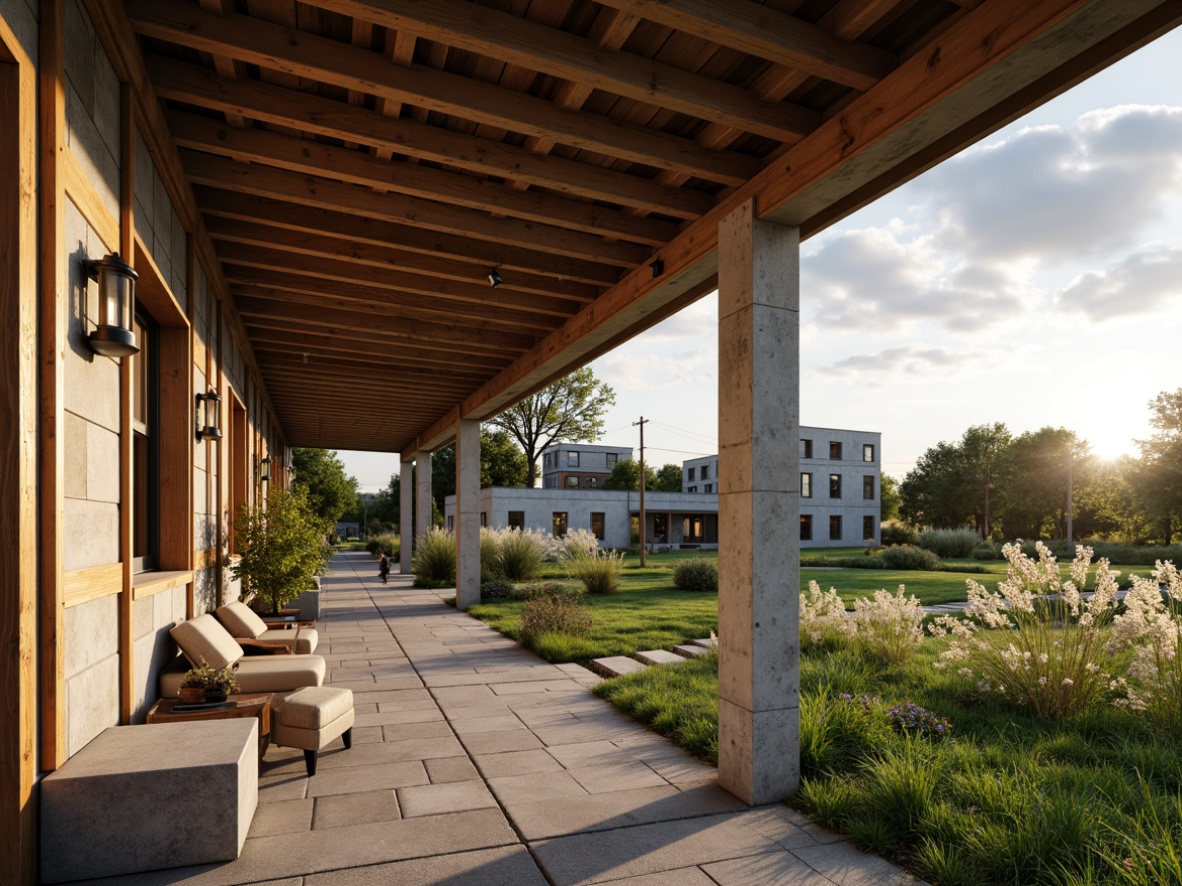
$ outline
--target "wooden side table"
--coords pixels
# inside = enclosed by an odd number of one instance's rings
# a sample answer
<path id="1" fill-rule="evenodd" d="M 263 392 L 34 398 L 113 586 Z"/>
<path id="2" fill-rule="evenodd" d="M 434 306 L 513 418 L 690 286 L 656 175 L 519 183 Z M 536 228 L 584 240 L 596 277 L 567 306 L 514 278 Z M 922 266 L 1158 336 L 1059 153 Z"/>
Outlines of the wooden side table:
<path id="1" fill-rule="evenodd" d="M 256 717 L 259 722 L 259 759 L 261 764 L 263 755 L 269 746 L 271 729 L 271 704 L 273 697 L 272 693 L 234 694 L 227 698 L 228 706 L 194 711 L 173 712 L 173 707 L 183 703 L 177 698 L 161 698 L 149 711 L 145 720 L 149 724 L 199 721 Z"/>

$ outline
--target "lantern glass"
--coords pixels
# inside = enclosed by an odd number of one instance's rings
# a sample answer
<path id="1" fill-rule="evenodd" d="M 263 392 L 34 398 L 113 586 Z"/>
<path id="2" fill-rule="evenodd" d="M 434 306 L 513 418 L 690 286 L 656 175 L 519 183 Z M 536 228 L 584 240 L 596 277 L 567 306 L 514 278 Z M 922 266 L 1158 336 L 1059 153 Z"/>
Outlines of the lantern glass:
<path id="1" fill-rule="evenodd" d="M 87 263 L 87 273 L 98 285 L 100 303 L 99 310 L 100 324 L 89 336 L 91 347 L 96 353 L 114 357 L 128 356 L 137 352 L 139 348 L 132 324 L 134 308 L 134 287 L 137 274 L 118 254 L 109 254 L 101 260 Z"/>

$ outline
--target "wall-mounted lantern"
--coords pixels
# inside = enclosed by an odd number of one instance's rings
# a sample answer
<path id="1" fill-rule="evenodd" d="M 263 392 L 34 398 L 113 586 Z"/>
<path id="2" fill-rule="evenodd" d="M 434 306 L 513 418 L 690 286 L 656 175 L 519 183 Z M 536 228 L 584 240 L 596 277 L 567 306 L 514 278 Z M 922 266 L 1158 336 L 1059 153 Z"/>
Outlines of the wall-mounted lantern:
<path id="1" fill-rule="evenodd" d="M 261 459 L 260 466 L 260 481 L 266 483 L 270 481 L 270 467 L 272 463 L 272 459 L 269 455 Z"/>
<path id="2" fill-rule="evenodd" d="M 100 306 L 100 325 L 88 336 L 91 349 L 97 354 L 113 357 L 122 357 L 136 354 L 139 350 L 132 324 L 135 282 L 139 274 L 115 252 L 99 260 L 86 261 L 84 265 L 88 277 L 98 283 Z"/>
<path id="3" fill-rule="evenodd" d="M 217 440 L 222 438 L 222 433 L 219 426 L 221 397 L 212 389 L 206 393 L 196 395 L 196 440 L 201 441 L 209 439 Z"/>

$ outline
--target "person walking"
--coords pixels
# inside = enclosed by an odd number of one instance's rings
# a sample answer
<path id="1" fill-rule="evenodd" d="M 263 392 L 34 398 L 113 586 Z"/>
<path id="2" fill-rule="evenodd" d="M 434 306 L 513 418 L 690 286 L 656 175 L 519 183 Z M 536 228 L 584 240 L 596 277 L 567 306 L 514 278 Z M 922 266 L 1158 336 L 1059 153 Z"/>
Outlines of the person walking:
<path id="1" fill-rule="evenodd" d="M 379 562 L 379 574 L 383 584 L 387 584 L 390 570 L 390 561 L 388 556 L 383 550 Z"/>

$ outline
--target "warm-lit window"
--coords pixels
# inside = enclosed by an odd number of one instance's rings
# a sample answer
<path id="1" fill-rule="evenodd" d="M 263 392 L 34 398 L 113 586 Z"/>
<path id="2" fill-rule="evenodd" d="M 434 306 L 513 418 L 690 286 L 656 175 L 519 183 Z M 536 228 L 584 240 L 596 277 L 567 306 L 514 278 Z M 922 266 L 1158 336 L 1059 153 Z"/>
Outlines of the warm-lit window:
<path id="1" fill-rule="evenodd" d="M 842 460 L 842 443 L 840 442 L 830 441 L 830 451 L 829 456 L 830 460 Z"/>
<path id="2" fill-rule="evenodd" d="M 568 467 L 579 467 L 579 452 L 568 452 L 567 457 Z"/>
<path id="3" fill-rule="evenodd" d="M 839 499 L 842 497 L 841 490 L 841 475 L 837 474 L 829 474 L 829 497 L 832 499 Z"/>
<path id="4" fill-rule="evenodd" d="M 842 518 L 838 515 L 832 515 L 829 519 L 829 536 L 830 540 L 842 540 Z"/>
<path id="5" fill-rule="evenodd" d="M 802 498 L 812 498 L 812 474 L 807 472 L 800 475 L 801 481 L 801 494 Z"/>
<path id="6" fill-rule="evenodd" d="M 875 444 L 864 444 L 863 449 L 863 462 L 875 462 Z"/>
<path id="7" fill-rule="evenodd" d="M 812 527 L 813 519 L 812 515 L 800 515 L 800 540 L 805 541 L 812 540 Z"/>
<path id="8" fill-rule="evenodd" d="M 134 323 L 136 339 L 142 350 L 130 358 L 133 381 L 132 411 L 133 555 L 133 571 L 142 572 L 157 568 L 159 551 L 159 438 L 157 424 L 159 408 L 159 359 L 155 323 L 145 313 L 137 312 Z"/>
<path id="9" fill-rule="evenodd" d="M 553 512 L 552 517 L 552 534 L 556 537 L 563 537 L 567 534 L 568 522 L 568 516 L 567 512 Z"/>
<path id="10" fill-rule="evenodd" d="M 525 526 L 524 515 L 524 511 L 508 511 L 507 524 L 509 528 L 514 529 L 523 530 Z"/>
<path id="11" fill-rule="evenodd" d="M 587 480 L 587 486 L 590 488 L 597 488 L 597 477 L 588 477 Z"/>
<path id="12" fill-rule="evenodd" d="M 802 438 L 800 441 L 800 456 L 803 458 L 813 458 L 813 441 L 810 439 L 806 439 Z"/>
<path id="13" fill-rule="evenodd" d="M 572 475 L 567 477 L 566 485 L 570 488 L 578 488 L 579 484 L 579 477 Z"/>
<path id="14" fill-rule="evenodd" d="M 590 516 L 590 528 L 596 539 L 600 540 L 604 540 L 605 536 L 605 512 L 592 512 Z"/>
<path id="15" fill-rule="evenodd" d="M 875 478 L 871 475 L 866 475 L 863 479 L 863 498 L 866 500 L 873 500 L 875 497 Z"/>

